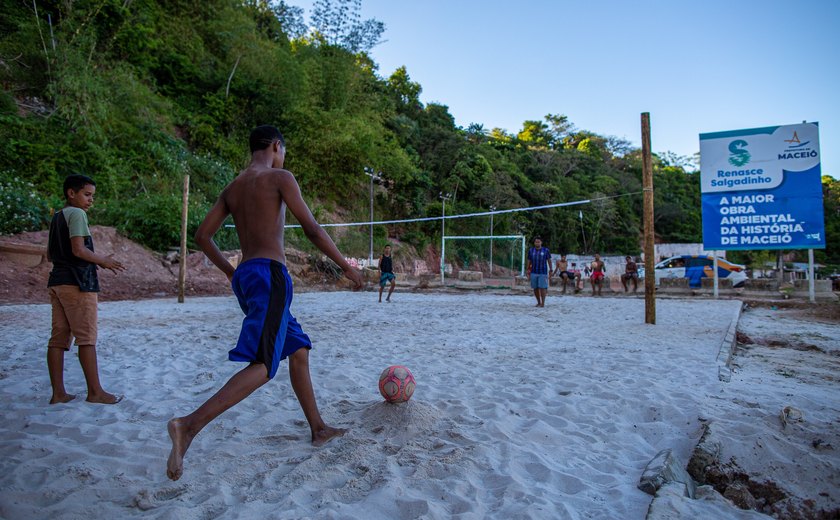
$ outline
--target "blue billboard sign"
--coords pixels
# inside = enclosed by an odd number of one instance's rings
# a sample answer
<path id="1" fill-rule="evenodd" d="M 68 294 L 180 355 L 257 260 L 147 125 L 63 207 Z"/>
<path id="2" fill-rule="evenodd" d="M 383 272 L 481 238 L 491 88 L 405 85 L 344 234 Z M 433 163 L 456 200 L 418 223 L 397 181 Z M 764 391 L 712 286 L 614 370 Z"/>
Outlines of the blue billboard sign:
<path id="1" fill-rule="evenodd" d="M 700 134 L 701 176 L 701 194 L 704 248 L 708 250 L 790 249 L 810 249 L 825 248 L 825 240 L 818 127 L 817 123 L 800 124 Z"/>

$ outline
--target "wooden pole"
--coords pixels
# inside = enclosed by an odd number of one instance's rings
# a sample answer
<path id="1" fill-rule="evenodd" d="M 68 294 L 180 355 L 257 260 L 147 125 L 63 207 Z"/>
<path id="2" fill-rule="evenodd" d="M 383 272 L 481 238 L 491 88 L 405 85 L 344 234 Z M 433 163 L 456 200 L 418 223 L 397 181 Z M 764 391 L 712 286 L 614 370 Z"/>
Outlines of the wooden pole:
<path id="1" fill-rule="evenodd" d="M 187 232 L 188 210 L 189 186 L 189 175 L 185 175 L 184 181 L 182 205 L 181 232 L 180 257 L 179 261 L 178 300 L 179 303 L 184 303 L 185 299 L 185 291 L 186 267 L 188 253 L 187 248 Z"/>
<path id="2" fill-rule="evenodd" d="M 644 237 L 645 273 L 645 324 L 656 324 L 655 281 L 654 234 L 654 200 L 650 132 L 650 114 L 646 112 L 641 114 L 642 138 L 643 178 L 643 188 L 644 192 L 643 207 Z"/>

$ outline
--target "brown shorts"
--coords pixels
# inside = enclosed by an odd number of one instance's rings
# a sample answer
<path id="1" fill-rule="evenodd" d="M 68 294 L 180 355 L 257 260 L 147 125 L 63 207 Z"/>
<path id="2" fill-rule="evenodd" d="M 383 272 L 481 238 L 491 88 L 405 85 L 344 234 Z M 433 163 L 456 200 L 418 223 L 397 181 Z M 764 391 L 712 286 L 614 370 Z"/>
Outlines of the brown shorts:
<path id="1" fill-rule="evenodd" d="M 68 285 L 56 285 L 48 288 L 52 310 L 52 328 L 51 337 L 48 344 L 48 348 L 61 348 L 68 351 L 75 336 L 77 346 L 92 346 L 96 344 L 97 336 L 97 312 L 98 292 L 81 292 L 78 286 Z"/>

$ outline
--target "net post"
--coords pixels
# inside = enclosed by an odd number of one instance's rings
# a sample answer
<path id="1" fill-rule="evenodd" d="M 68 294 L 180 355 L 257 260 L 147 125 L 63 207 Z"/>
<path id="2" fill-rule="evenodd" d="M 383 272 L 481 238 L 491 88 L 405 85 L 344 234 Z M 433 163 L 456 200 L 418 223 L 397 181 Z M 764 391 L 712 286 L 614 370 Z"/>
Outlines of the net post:
<path id="1" fill-rule="evenodd" d="M 644 195 L 643 204 L 645 268 L 645 324 L 656 324 L 654 245 L 654 201 L 650 131 L 650 116 L 648 112 L 643 112 L 641 116 L 643 175 L 643 191 Z"/>
<path id="2" fill-rule="evenodd" d="M 441 284 L 445 286 L 445 222 L 446 218 L 445 211 L 445 202 L 453 196 L 449 193 L 440 192 L 439 197 L 442 201 L 442 209 L 441 224 L 442 228 L 441 245 L 441 259 L 440 264 Z"/>

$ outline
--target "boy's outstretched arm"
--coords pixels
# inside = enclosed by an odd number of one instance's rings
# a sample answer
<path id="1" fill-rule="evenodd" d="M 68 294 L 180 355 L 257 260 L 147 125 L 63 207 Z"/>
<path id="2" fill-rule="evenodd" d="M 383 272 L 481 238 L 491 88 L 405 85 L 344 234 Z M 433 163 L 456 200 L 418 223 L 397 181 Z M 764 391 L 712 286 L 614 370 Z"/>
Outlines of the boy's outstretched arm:
<path id="1" fill-rule="evenodd" d="M 104 255 L 93 252 L 85 247 L 84 241 L 84 237 L 80 236 L 73 236 L 71 239 L 71 248 L 73 255 L 83 260 L 97 265 L 115 272 L 125 270 L 125 267 L 111 255 Z"/>
<path id="2" fill-rule="evenodd" d="M 300 224 L 307 238 L 342 269 L 346 277 L 352 281 L 354 285 L 353 290 L 359 290 L 364 284 L 360 273 L 350 266 L 329 236 L 317 222 L 302 197 L 298 183 L 291 173 L 285 170 L 281 170 L 280 187 L 285 202 L 290 211 L 296 218 Z"/>
<path id="3" fill-rule="evenodd" d="M 229 210 L 223 198 L 224 192 L 219 197 L 214 205 L 205 217 L 196 232 L 194 238 L 196 243 L 208 258 L 215 265 L 231 280 L 235 270 L 234 268 L 221 252 L 214 240 L 213 237 L 229 214 Z"/>

